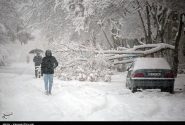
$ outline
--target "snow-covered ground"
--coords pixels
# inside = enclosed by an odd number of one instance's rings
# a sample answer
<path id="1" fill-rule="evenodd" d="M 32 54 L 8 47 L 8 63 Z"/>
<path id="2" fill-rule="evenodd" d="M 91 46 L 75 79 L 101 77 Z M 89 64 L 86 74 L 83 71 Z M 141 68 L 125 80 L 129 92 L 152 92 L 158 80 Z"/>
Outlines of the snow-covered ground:
<path id="1" fill-rule="evenodd" d="M 185 75 L 179 75 L 175 83 L 175 94 L 171 94 L 164 92 L 160 92 L 160 90 L 146 90 L 141 92 L 131 93 L 131 91 L 125 88 L 125 81 L 126 73 L 115 74 L 112 78 L 112 82 L 108 83 L 102 82 L 90 82 L 68 81 L 62 81 L 56 78 L 54 78 L 53 94 L 50 96 L 44 95 L 44 86 L 43 79 L 38 79 L 34 78 L 34 68 L 32 63 L 28 64 L 21 63 L 5 67 L 0 67 L 0 121 L 185 121 L 185 92 L 184 88 L 185 82 Z M 3 118 L 4 115 L 10 115 Z"/>

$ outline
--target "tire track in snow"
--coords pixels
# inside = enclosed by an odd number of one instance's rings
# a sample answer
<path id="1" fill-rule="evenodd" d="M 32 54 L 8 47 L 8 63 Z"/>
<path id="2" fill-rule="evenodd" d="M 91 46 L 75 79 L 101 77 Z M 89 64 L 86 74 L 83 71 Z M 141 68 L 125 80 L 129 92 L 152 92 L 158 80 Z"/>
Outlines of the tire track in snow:
<path id="1" fill-rule="evenodd" d="M 60 105 L 59 107 L 57 103 L 55 103 L 56 99 L 55 96 L 58 96 L 56 95 L 60 93 L 58 92 L 59 93 L 54 92 L 57 91 L 54 89 L 58 89 L 59 86 L 54 84 L 56 83 L 54 81 L 53 86 L 53 91 L 52 95 L 45 95 L 44 90 L 44 81 L 40 79 L 42 79 L 43 78 L 39 79 L 34 79 L 34 81 L 35 81 L 39 80 L 41 84 L 42 87 L 40 88 L 39 89 L 37 84 L 37 86 L 34 84 L 39 82 L 33 82 L 32 85 L 37 91 L 41 93 L 42 96 L 43 94 L 43 99 L 44 97 L 46 101 L 53 106 L 56 111 L 59 115 L 60 117 L 61 115 L 61 119 L 64 115 L 63 110 L 62 112 Z"/>
<path id="2" fill-rule="evenodd" d="M 98 112 L 107 108 L 108 104 L 108 100 L 106 95 L 104 95 L 103 100 L 104 100 L 102 104 L 94 107 L 92 108 L 90 113 L 88 114 L 88 118 L 89 117 L 94 114 Z"/>
<path id="3" fill-rule="evenodd" d="M 42 90 L 41 87 L 39 88 L 37 80 L 41 80 L 39 79 L 34 79 L 34 73 L 33 75 L 29 68 L 21 68 L 13 67 L 15 68 L 9 67 L 11 68 L 4 68 L 3 71 L 1 69 L 2 75 L 1 75 L 5 80 L 6 78 L 8 83 L 9 81 L 9 77 L 12 76 L 14 77 L 11 77 L 11 82 L 12 80 L 13 84 L 10 84 L 13 91 L 11 92 L 15 93 L 12 97 L 11 95 L 12 100 L 17 100 L 15 104 L 15 105 L 19 104 L 23 106 L 21 107 L 25 107 L 28 103 L 28 105 L 30 104 L 34 105 L 37 103 L 42 103 L 47 102 L 49 107 L 54 107 L 51 109 L 59 115 L 57 116 L 63 116 L 63 113 L 58 111 L 60 111 L 60 109 L 55 103 L 50 101 L 48 96 L 45 96 L 43 92 L 42 94 Z M 33 114 L 35 110 L 32 109 L 30 110 Z M 29 111 L 29 109 L 25 109 L 22 111 Z M 25 113 L 24 112 L 16 114 L 22 114 L 21 116 Z M 20 118 L 17 116 L 18 119 L 21 119 L 21 117 Z M 42 98 L 42 100 L 38 100 L 41 98 Z M 21 102 L 24 100 L 24 103 Z M 19 85 L 16 84 L 20 83 L 19 84 Z M 19 91 L 19 92 L 17 91 L 18 89 Z M 22 103 L 17 103 L 20 102 Z M 33 94 L 34 92 L 34 96 Z M 40 96 L 39 94 L 40 92 Z M 4 72 L 6 73 L 3 73 Z M 44 84 L 43 85 L 44 87 Z M 15 98 L 17 99 L 14 99 Z"/>
<path id="4" fill-rule="evenodd" d="M 37 94 L 36 98 L 32 97 L 33 100 L 38 102 L 39 103 L 43 103 L 48 104 L 45 106 L 50 107 L 51 110 L 52 108 L 52 113 L 53 115 L 59 117 L 57 118 L 62 118 L 63 116 L 63 112 L 62 112 L 60 107 L 56 105 L 58 104 L 55 103 L 56 99 L 55 96 L 51 95 L 50 96 L 46 95 L 45 96 L 44 89 L 45 88 L 42 88 L 45 85 L 43 84 L 45 83 L 43 83 L 39 85 L 35 85 L 44 81 L 40 80 L 41 79 L 33 79 L 32 81 L 28 82 L 28 89 L 29 87 L 31 91 L 32 89 L 32 93 L 35 93 L 36 96 Z M 52 120 L 52 115 L 49 119 L 45 119 L 48 120 Z M 47 115 L 51 114 L 49 113 L 50 111 L 48 113 L 49 114 L 44 114 Z M 41 85 L 44 85 L 42 86 L 41 88 Z M 39 87 L 40 86 L 40 89 Z M 42 100 L 39 100 L 40 99 Z"/>
<path id="5" fill-rule="evenodd" d="M 59 96 L 61 96 L 60 100 L 66 101 L 64 102 L 62 107 L 65 108 L 65 112 L 62 113 L 66 114 L 64 116 L 65 118 L 70 116 L 74 119 L 70 119 L 73 120 L 78 119 L 85 120 L 92 115 L 97 112 L 102 110 L 107 107 L 107 99 L 106 95 L 102 94 L 102 92 L 96 89 L 90 88 L 89 87 L 89 86 L 84 85 L 86 86 L 82 86 L 78 87 L 79 88 L 69 86 L 69 88 L 64 90 Z M 58 105 L 58 104 L 59 103 L 55 104 Z M 69 91 L 70 90 L 72 91 Z"/>

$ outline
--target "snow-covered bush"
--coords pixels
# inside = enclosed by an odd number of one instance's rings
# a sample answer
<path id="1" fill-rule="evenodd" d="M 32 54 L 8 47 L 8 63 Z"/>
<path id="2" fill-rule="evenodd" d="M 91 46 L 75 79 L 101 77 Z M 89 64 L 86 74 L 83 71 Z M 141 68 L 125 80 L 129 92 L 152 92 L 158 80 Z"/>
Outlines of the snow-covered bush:
<path id="1" fill-rule="evenodd" d="M 57 59 L 59 63 L 59 65 L 56 70 L 56 73 L 55 73 L 58 78 L 65 79 L 65 80 L 70 79 L 84 81 L 90 81 L 94 82 L 104 78 L 107 69 L 111 68 L 112 63 L 108 61 L 104 54 L 100 53 L 96 53 L 97 49 L 91 44 L 87 41 L 72 41 L 69 39 L 65 39 L 57 43 L 57 42 L 51 44 L 50 46 L 51 48 L 50 49 L 54 51 L 54 55 Z M 67 74 L 67 79 L 65 75 L 62 74 Z M 66 36 L 68 36 L 67 33 Z"/>
<path id="2" fill-rule="evenodd" d="M 104 82 L 111 82 L 111 77 L 113 74 L 113 73 L 109 68 L 107 71 L 106 69 L 103 79 Z"/>
<path id="3" fill-rule="evenodd" d="M 8 51 L 6 47 L 4 45 L 0 45 L 0 66 L 3 66 L 7 64 Z"/>
<path id="4" fill-rule="evenodd" d="M 0 55 L 0 66 L 4 66 L 6 63 L 6 56 L 2 55 Z"/>
<path id="5" fill-rule="evenodd" d="M 86 81 L 87 79 L 87 77 L 85 73 L 79 73 L 77 77 L 77 80 L 82 81 Z"/>
<path id="6" fill-rule="evenodd" d="M 61 73 L 59 78 L 61 79 L 59 80 L 68 81 L 72 80 L 72 79 L 69 74 L 62 73 L 62 75 Z"/>
<path id="7" fill-rule="evenodd" d="M 85 67 L 86 67 L 86 72 L 88 75 L 88 80 L 91 81 L 98 81 L 100 79 L 104 79 L 105 75 L 110 74 L 108 75 L 113 75 L 107 72 L 111 70 L 107 70 L 110 69 L 111 69 L 111 62 L 107 61 L 104 56 L 104 55 L 99 54 L 95 56 L 95 57 L 88 60 Z"/>
<path id="8" fill-rule="evenodd" d="M 80 54 L 79 57 L 77 55 L 72 58 L 69 59 L 69 56 L 63 57 L 60 56 L 61 60 L 59 59 L 59 64 L 63 64 L 57 68 L 56 72 L 56 76 L 61 79 L 68 80 L 75 79 L 81 81 L 88 81 L 95 82 L 99 80 L 100 79 L 104 79 L 104 77 L 107 73 L 107 69 L 110 69 L 111 67 L 111 63 L 106 60 L 104 56 L 105 55 L 99 54 L 95 54 L 92 56 L 88 58 L 89 57 L 84 56 L 85 54 L 83 53 L 83 57 L 80 57 Z M 76 57 L 78 59 L 73 59 Z M 66 74 L 68 75 L 63 75 Z"/>
<path id="9" fill-rule="evenodd" d="M 87 80 L 87 76 L 84 71 L 84 69 L 80 66 L 78 66 L 76 70 L 72 70 L 75 71 L 72 73 L 76 76 L 75 79 L 81 81 L 86 81 Z M 72 76 L 71 75 L 71 77 L 72 77 Z"/>
<path id="10" fill-rule="evenodd" d="M 92 82 L 96 82 L 98 79 L 98 74 L 96 73 L 90 73 L 88 76 L 87 80 Z"/>
<path id="11" fill-rule="evenodd" d="M 111 82 L 111 75 L 105 75 L 104 80 L 104 82 Z"/>

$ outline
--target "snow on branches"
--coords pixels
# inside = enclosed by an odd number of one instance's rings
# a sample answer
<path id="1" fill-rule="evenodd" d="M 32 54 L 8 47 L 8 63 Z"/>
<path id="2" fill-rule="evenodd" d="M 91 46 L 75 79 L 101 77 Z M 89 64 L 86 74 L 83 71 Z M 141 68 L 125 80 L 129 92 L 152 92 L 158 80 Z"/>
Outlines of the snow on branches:
<path id="1" fill-rule="evenodd" d="M 173 46 L 168 44 L 162 43 L 158 43 L 160 44 L 148 44 L 136 46 L 133 48 L 132 48 L 125 50 L 121 51 L 115 50 L 102 51 L 104 52 L 101 52 L 108 55 L 107 57 L 108 60 L 123 59 L 120 61 L 116 61 L 114 64 L 114 65 L 121 64 L 129 63 L 133 61 L 133 58 L 135 58 L 139 56 L 145 56 L 159 52 L 163 50 L 168 49 L 174 50 L 176 48 Z M 111 54 L 113 55 L 109 56 Z"/>
<path id="2" fill-rule="evenodd" d="M 86 81 L 87 80 L 93 82 L 97 81 L 100 79 L 104 80 L 106 82 L 110 82 L 111 80 L 111 72 L 114 67 L 119 64 L 125 64 L 133 62 L 133 58 L 134 59 L 138 57 L 142 57 L 169 49 L 174 51 L 174 46 L 167 44 L 163 43 L 155 44 L 147 44 L 136 46 L 132 48 L 125 48 L 122 50 L 99 50 L 88 47 L 89 46 L 78 45 L 78 46 L 72 42 L 71 45 L 67 44 L 61 44 L 62 48 L 63 49 L 57 49 L 58 57 L 62 64 L 58 70 L 58 72 L 62 71 L 62 74 L 58 74 L 59 77 L 67 77 L 64 79 L 74 79 L 82 81 Z M 63 56 L 61 56 L 61 53 L 63 53 Z"/>
<path id="3" fill-rule="evenodd" d="M 146 55 L 154 53 L 159 51 L 163 49 L 175 49 L 175 47 L 171 45 L 163 43 L 158 43 L 160 44 L 148 44 L 137 46 L 136 46 L 133 48 L 127 51 L 136 51 L 140 49 L 144 49 L 151 48 L 150 50 L 146 50 L 140 53 Z"/>
<path id="4" fill-rule="evenodd" d="M 175 47 L 171 45 L 163 43 L 158 43 L 160 44 L 148 44 L 136 46 L 133 48 L 128 49 L 123 51 L 111 50 L 103 51 L 104 54 L 137 54 L 148 55 L 159 51 L 163 49 L 175 49 Z M 143 51 L 139 49 L 144 49 L 144 51 Z M 148 50 L 145 50 L 146 49 Z"/>

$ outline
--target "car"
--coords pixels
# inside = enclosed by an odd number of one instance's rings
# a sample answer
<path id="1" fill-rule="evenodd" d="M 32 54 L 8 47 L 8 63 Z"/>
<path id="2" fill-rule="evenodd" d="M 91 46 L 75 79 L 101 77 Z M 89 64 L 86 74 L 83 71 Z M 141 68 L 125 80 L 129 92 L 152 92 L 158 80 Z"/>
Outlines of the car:
<path id="1" fill-rule="evenodd" d="M 168 62 L 163 58 L 146 58 L 142 57 L 144 58 L 136 58 L 133 62 L 127 69 L 128 73 L 127 72 L 126 84 L 126 88 L 130 89 L 133 93 L 138 91 L 136 90 L 138 89 L 161 89 L 161 92 L 168 92 L 172 94 L 174 91 L 174 80 L 175 82 L 174 74 Z"/>

